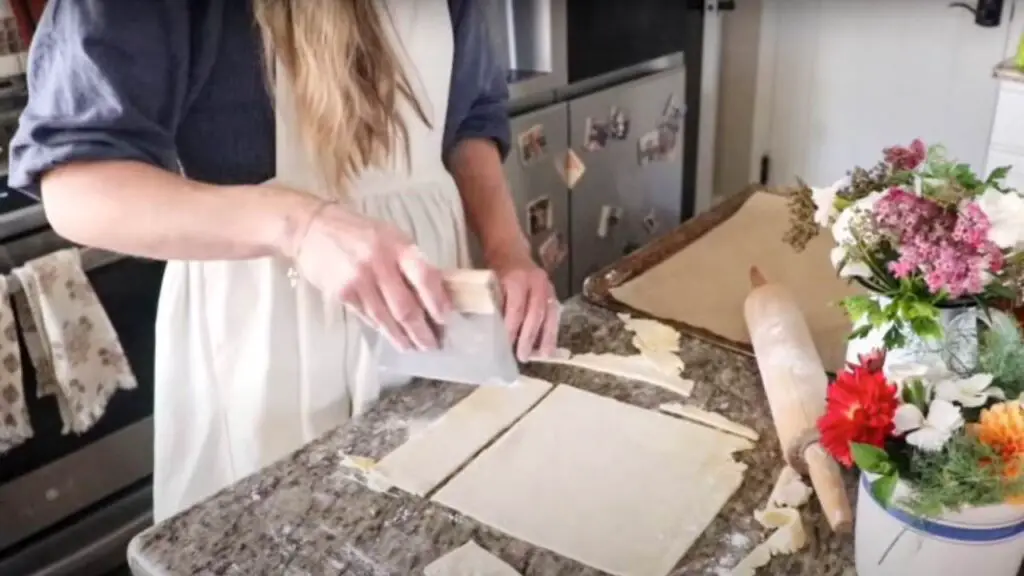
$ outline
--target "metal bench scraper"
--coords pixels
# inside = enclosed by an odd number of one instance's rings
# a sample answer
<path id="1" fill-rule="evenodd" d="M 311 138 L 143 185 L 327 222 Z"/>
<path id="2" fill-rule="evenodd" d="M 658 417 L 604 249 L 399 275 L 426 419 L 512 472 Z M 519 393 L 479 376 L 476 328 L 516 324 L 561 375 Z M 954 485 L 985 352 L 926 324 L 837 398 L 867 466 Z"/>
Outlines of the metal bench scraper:
<path id="1" fill-rule="evenodd" d="M 446 271 L 444 280 L 445 286 L 451 296 L 454 309 L 442 327 L 438 327 L 439 348 L 431 351 L 399 351 L 386 337 L 378 336 L 379 365 L 383 375 L 390 374 L 475 385 L 507 386 L 513 384 L 519 376 L 519 369 L 501 311 L 501 291 L 496 277 L 491 270 L 464 270 Z"/>

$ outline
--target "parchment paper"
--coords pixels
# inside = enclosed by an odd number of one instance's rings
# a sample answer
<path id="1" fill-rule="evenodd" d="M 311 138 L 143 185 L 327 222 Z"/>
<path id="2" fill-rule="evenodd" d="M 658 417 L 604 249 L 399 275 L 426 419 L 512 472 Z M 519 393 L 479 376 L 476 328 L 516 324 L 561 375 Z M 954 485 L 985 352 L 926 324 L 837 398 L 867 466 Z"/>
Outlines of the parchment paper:
<path id="1" fill-rule="evenodd" d="M 824 231 L 799 254 L 783 242 L 782 237 L 789 224 L 786 197 L 759 192 L 752 195 L 732 217 L 666 260 L 610 292 L 616 300 L 655 317 L 682 322 L 736 342 L 750 343 L 743 315 L 743 303 L 750 289 L 749 273 L 751 266 L 757 266 L 770 281 L 786 285 L 797 298 L 825 367 L 830 372 L 841 370 L 844 364 L 847 337 L 852 327 L 838 302 L 846 296 L 863 292 L 861 288 L 838 278 L 830 262 L 829 253 L 834 244 L 828 231 Z"/>

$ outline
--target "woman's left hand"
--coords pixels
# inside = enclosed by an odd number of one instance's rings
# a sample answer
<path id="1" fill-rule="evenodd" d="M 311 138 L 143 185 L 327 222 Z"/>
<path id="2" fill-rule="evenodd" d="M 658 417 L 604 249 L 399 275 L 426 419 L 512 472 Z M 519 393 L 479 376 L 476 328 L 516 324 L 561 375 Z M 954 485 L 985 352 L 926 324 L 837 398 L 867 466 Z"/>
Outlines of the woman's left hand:
<path id="1" fill-rule="evenodd" d="M 531 259 L 527 253 L 489 258 L 489 264 L 496 274 L 503 289 L 505 322 L 518 359 L 523 363 L 536 353 L 543 356 L 550 356 L 556 348 L 560 316 L 560 308 L 555 291 L 546 272 Z"/>

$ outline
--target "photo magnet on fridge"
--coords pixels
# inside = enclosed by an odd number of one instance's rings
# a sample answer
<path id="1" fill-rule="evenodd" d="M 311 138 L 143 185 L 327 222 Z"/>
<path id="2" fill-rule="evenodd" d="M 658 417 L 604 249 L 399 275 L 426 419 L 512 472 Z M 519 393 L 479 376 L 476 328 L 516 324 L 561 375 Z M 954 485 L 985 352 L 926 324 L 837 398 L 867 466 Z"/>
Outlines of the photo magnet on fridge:
<path id="1" fill-rule="evenodd" d="M 655 210 L 651 209 L 648 213 L 643 220 L 643 224 L 645 231 L 649 234 L 653 234 L 657 231 L 658 227 L 658 223 L 656 217 Z"/>
<path id="2" fill-rule="evenodd" d="M 665 122 L 670 122 L 676 126 L 677 132 L 682 122 L 683 116 L 683 110 L 679 103 L 677 96 L 675 94 L 671 94 L 668 99 L 662 114 L 662 120 Z"/>
<path id="3" fill-rule="evenodd" d="M 611 108 L 609 119 L 609 128 L 610 136 L 617 140 L 624 140 L 628 137 L 630 126 L 630 118 L 627 110 L 616 106 Z"/>
<path id="4" fill-rule="evenodd" d="M 616 206 L 604 205 L 601 210 L 598 223 L 597 236 L 603 239 L 607 237 L 612 230 L 621 222 L 623 214 L 623 208 Z"/>
<path id="5" fill-rule="evenodd" d="M 609 125 L 607 121 L 600 121 L 588 116 L 586 120 L 585 130 L 584 145 L 585 149 L 589 151 L 596 151 L 602 149 L 606 146 L 609 136 Z"/>
<path id="6" fill-rule="evenodd" d="M 527 230 L 530 236 L 534 236 L 542 234 L 552 229 L 554 220 L 553 207 L 548 197 L 544 196 L 529 203 L 526 208 L 526 218 Z"/>
<path id="7" fill-rule="evenodd" d="M 637 143 L 638 153 L 638 162 L 642 167 L 656 161 L 664 160 L 666 156 L 662 143 L 662 131 L 657 129 L 641 135 Z"/>
<path id="8" fill-rule="evenodd" d="M 543 125 L 537 124 L 517 136 L 517 141 L 519 152 L 521 162 L 525 165 L 529 165 L 535 162 L 540 158 L 544 156 L 547 150 L 547 142 L 544 130 Z"/>
<path id="9" fill-rule="evenodd" d="M 538 254 L 542 268 L 549 272 L 557 268 L 564 260 L 568 252 L 567 246 L 564 237 L 561 232 L 553 232 L 549 237 L 542 242 L 538 249 Z"/>
<path id="10" fill-rule="evenodd" d="M 556 160 L 555 167 L 561 177 L 569 189 L 573 189 L 585 172 L 585 166 L 581 160 L 571 148 Z"/>

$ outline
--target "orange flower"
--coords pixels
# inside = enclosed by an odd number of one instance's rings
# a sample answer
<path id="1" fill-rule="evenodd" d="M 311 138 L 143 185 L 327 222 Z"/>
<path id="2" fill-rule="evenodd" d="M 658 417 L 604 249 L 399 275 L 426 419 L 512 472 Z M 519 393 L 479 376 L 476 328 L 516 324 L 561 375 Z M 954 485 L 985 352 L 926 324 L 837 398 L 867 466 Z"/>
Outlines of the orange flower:
<path id="1" fill-rule="evenodd" d="M 1019 401 L 1009 401 L 994 405 L 982 411 L 978 423 L 972 426 L 972 430 L 979 441 L 995 450 L 1001 457 L 1006 467 L 1004 472 L 1007 479 L 1012 480 L 1016 479 L 1021 473 L 1021 465 L 1024 460 L 1024 408 Z M 1024 503 L 1024 494 L 1014 496 L 1010 499 L 1011 503 Z"/>

